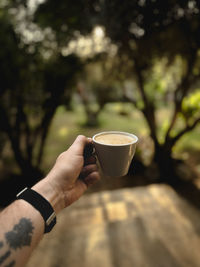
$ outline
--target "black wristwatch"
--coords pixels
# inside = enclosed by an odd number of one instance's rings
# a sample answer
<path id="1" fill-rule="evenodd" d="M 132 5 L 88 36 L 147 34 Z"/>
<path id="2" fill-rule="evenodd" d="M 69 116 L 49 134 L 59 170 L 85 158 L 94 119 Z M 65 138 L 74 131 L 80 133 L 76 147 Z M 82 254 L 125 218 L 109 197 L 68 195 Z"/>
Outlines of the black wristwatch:
<path id="1" fill-rule="evenodd" d="M 26 187 L 20 192 L 16 195 L 17 200 L 18 199 L 22 199 L 26 201 L 32 205 L 33 207 L 39 211 L 43 218 L 45 223 L 45 228 L 44 233 L 46 233 L 50 232 L 56 223 L 56 214 L 53 208 L 49 202 L 41 195 L 35 191 L 31 189 Z"/>

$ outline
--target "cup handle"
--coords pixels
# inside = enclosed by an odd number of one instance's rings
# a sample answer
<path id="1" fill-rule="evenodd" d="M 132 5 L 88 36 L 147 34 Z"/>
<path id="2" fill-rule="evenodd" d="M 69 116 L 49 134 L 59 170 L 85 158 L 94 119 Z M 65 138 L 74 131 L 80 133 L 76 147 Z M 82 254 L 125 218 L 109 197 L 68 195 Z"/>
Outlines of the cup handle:
<path id="1" fill-rule="evenodd" d="M 93 144 L 88 144 L 90 145 L 86 145 L 84 149 L 83 155 L 85 160 L 93 155 L 95 155 L 95 151 L 94 146 Z"/>

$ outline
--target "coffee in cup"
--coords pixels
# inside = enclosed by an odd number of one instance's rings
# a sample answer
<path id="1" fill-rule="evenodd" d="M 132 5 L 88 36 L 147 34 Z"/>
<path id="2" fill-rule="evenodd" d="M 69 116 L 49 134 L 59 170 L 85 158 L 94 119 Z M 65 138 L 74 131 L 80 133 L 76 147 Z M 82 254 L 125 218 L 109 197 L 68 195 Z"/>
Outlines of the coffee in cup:
<path id="1" fill-rule="evenodd" d="M 129 136 L 124 134 L 112 133 L 108 133 L 104 134 L 98 135 L 95 137 L 95 141 L 105 144 L 112 145 L 123 145 L 131 143 L 134 141 L 136 141 L 135 137 Z"/>
<path id="2" fill-rule="evenodd" d="M 136 146 L 137 140 L 138 142 L 138 137 L 133 134 L 125 132 L 115 131 L 108 131 L 106 132 L 102 132 L 97 134 L 93 136 L 93 141 L 96 153 L 103 173 L 108 176 L 123 176 L 127 174 L 133 157 L 135 153 Z"/>

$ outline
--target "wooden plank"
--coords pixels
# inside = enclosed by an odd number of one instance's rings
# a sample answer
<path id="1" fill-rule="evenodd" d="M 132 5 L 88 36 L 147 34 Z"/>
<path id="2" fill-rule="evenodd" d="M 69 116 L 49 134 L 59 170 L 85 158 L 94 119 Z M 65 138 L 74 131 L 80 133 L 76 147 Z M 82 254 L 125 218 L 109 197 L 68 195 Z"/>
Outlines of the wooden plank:
<path id="1" fill-rule="evenodd" d="M 60 267 L 64 266 L 83 267 L 182 267 L 196 267 L 200 266 L 200 211 L 193 207 L 186 201 L 178 196 L 169 186 L 163 185 L 152 185 L 146 187 L 130 188 L 96 193 L 83 196 L 81 199 L 63 211 L 58 217 L 58 222 L 52 233 L 46 235 L 33 254 L 27 266 L 28 267 L 42 266 L 43 267 Z"/>

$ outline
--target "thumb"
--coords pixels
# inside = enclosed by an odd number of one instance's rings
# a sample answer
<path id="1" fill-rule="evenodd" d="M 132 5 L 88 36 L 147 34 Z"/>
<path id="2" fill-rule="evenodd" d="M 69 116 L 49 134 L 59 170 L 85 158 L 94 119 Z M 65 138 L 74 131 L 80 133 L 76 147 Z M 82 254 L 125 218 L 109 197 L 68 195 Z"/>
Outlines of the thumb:
<path id="1" fill-rule="evenodd" d="M 83 155 L 84 151 L 86 145 L 88 145 L 92 143 L 92 140 L 90 138 L 86 138 L 84 135 L 81 135 L 77 136 L 77 137 L 73 143 L 70 147 L 69 149 L 74 151 L 72 152 L 75 153 L 77 155 Z"/>

